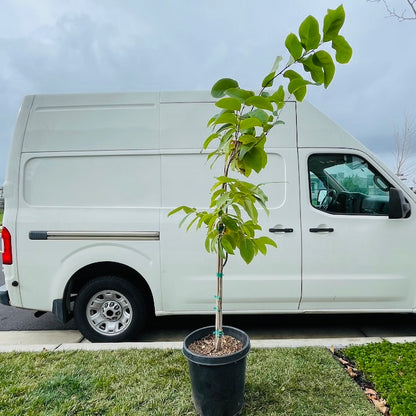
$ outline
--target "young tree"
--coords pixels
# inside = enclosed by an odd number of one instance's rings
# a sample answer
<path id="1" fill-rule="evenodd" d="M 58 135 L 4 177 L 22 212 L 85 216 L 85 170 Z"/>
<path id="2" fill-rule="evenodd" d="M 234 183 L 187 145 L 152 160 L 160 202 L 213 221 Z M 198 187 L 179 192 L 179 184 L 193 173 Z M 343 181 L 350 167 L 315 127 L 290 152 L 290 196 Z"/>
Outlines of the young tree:
<path id="1" fill-rule="evenodd" d="M 224 268 L 230 255 L 238 253 L 248 265 L 258 253 L 266 254 L 268 245 L 276 247 L 275 241 L 265 236 L 257 237 L 257 232 L 262 230 L 258 220 L 258 205 L 267 213 L 267 198 L 260 185 L 241 180 L 249 177 L 253 172 L 258 173 L 267 166 L 267 155 L 265 147 L 269 132 L 284 121 L 280 119 L 280 113 L 285 105 L 285 97 L 292 96 L 299 101 L 303 100 L 310 85 L 323 85 L 326 89 L 333 79 L 335 72 L 335 65 L 331 54 L 326 50 L 332 47 L 337 62 L 343 64 L 348 63 L 352 55 L 352 49 L 344 37 L 339 34 L 346 18 L 342 4 L 335 10 L 329 10 L 323 21 L 322 34 L 318 21 L 312 16 L 308 16 L 299 27 L 298 34 L 291 33 L 286 37 L 285 45 L 290 55 L 288 62 L 282 69 L 278 70 L 282 57 L 277 57 L 271 71 L 263 80 L 261 88 L 258 93 L 240 88 L 237 81 L 228 78 L 220 79 L 212 88 L 211 95 L 217 99 L 216 105 L 221 111 L 209 120 L 208 124 L 214 131 L 204 142 L 203 149 L 208 150 L 215 144 L 208 156 L 209 160 L 223 160 L 223 173 L 212 186 L 210 209 L 202 211 L 186 206 L 175 208 L 169 215 L 183 211 L 185 216 L 181 224 L 189 219 L 188 230 L 193 226 L 206 229 L 205 247 L 207 251 L 217 253 L 217 278 L 215 334 L 216 350 L 221 350 L 223 331 L 222 323 L 223 287 Z M 276 80 L 283 77 L 288 82 L 271 91 Z M 302 71 L 302 75 L 294 70 L 295 66 Z"/>

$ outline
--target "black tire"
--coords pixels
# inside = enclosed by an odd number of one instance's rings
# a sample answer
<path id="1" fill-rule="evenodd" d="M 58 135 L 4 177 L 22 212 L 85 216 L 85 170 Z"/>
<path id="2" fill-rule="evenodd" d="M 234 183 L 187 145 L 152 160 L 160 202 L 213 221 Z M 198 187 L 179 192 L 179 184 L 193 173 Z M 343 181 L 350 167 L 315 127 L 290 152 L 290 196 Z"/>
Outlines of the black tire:
<path id="1" fill-rule="evenodd" d="M 146 323 L 147 317 L 147 312 L 145 300 L 137 287 L 132 283 L 117 276 L 101 276 L 90 281 L 81 288 L 75 301 L 74 310 L 74 316 L 77 327 L 82 334 L 91 342 L 122 342 L 135 340 Z"/>

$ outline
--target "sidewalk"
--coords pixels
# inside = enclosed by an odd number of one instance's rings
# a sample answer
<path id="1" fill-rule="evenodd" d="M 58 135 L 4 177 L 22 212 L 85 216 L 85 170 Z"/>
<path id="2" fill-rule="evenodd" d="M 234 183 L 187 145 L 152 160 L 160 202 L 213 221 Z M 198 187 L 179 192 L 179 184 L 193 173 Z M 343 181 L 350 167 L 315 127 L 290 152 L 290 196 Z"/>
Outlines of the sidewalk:
<path id="1" fill-rule="evenodd" d="M 154 342 L 101 343 L 91 343 L 83 338 L 80 332 L 73 330 L 58 331 L 50 330 L 48 331 L 0 331 L 0 352 L 11 352 L 15 351 L 20 352 L 62 351 L 83 350 L 103 350 L 126 349 L 182 349 L 182 341 Z M 286 339 L 251 339 L 251 344 L 252 348 L 273 348 L 286 347 L 293 348 L 298 347 L 319 346 L 329 348 L 332 346 L 339 348 L 351 345 L 358 345 L 381 342 L 384 340 L 394 343 L 416 342 L 416 336 L 406 336 L 402 337 L 356 337 L 334 338 Z"/>

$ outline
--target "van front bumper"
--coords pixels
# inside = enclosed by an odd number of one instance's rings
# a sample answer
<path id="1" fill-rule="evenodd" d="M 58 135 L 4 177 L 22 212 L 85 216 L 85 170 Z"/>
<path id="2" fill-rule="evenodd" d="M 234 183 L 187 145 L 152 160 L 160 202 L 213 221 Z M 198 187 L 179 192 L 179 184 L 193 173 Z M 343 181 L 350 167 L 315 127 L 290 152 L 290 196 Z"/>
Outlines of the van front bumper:
<path id="1" fill-rule="evenodd" d="M 0 304 L 7 305 L 5 306 L 10 306 L 10 300 L 7 288 L 6 289 L 6 285 L 2 285 L 1 287 L 0 285 Z"/>

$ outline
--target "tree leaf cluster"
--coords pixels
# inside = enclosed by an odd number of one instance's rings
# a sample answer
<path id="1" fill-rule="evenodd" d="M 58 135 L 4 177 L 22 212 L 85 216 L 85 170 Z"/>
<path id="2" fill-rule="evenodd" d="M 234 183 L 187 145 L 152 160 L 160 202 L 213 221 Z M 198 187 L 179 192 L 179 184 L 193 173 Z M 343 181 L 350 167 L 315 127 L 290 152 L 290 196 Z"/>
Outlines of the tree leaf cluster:
<path id="1" fill-rule="evenodd" d="M 312 84 L 317 85 L 323 84 L 326 89 L 329 86 L 335 74 L 335 67 L 334 60 L 330 53 L 321 47 L 324 45 L 330 45 L 335 55 L 335 61 L 341 64 L 345 64 L 349 62 L 352 56 L 352 49 L 343 36 L 339 34 L 345 20 L 345 13 L 342 5 L 334 10 L 329 10 L 323 21 L 322 34 L 318 22 L 313 16 L 309 16 L 300 24 L 298 35 L 292 33 L 287 36 L 285 45 L 291 56 L 292 60 L 301 64 L 305 72 L 309 73 L 309 79 L 305 79 L 301 74 L 292 70 L 288 70 L 283 73 L 284 77 L 289 79 L 288 91 L 299 101 L 303 100 L 307 91 L 307 86 Z"/>
<path id="2" fill-rule="evenodd" d="M 262 190 L 260 185 L 256 185 L 225 176 L 219 177 L 211 190 L 211 202 L 209 211 L 198 211 L 194 208 L 182 206 L 175 209 L 169 215 L 173 214 L 179 211 L 184 211 L 186 215 L 182 220 L 183 224 L 191 215 L 192 217 L 187 227 L 188 231 L 193 225 L 198 229 L 205 226 L 207 232 L 205 247 L 208 252 L 218 252 L 221 258 L 225 259 L 228 254 L 234 255 L 237 249 L 245 263 L 250 263 L 258 252 L 267 254 L 267 244 L 276 247 L 275 241 L 267 237 L 255 237 L 256 230 L 261 230 L 258 220 L 258 210 L 256 206 L 258 204 L 267 212 L 267 197 Z"/>
<path id="3" fill-rule="evenodd" d="M 308 16 L 299 27 L 298 34 L 291 33 L 287 36 L 285 44 L 290 56 L 287 64 L 280 71 L 281 55 L 276 58 L 271 71 L 263 80 L 261 90 L 257 92 L 241 88 L 236 80 L 229 78 L 220 79 L 212 86 L 211 95 L 217 100 L 215 105 L 220 110 L 207 122 L 212 131 L 203 144 L 203 149 L 208 151 L 208 159 L 214 163 L 219 159 L 223 160 L 224 171 L 211 189 L 211 202 L 209 210 L 201 211 L 185 206 L 173 210 L 169 215 L 182 211 L 185 215 L 182 224 L 189 220 L 188 231 L 193 225 L 198 229 L 204 227 L 207 233 L 205 247 L 209 252 L 217 252 L 223 259 L 238 252 L 246 263 L 250 263 L 258 252 L 266 254 L 268 245 L 276 247 L 275 241 L 267 237 L 257 237 L 256 232 L 261 230 L 258 220 L 258 206 L 267 213 L 267 197 L 262 190 L 260 185 L 255 185 L 235 177 L 248 178 L 253 172 L 259 173 L 266 167 L 268 158 L 265 149 L 268 134 L 276 126 L 283 123 L 280 114 L 289 96 L 294 96 L 297 101 L 302 101 L 311 85 L 322 85 L 326 88 L 330 85 L 335 73 L 334 59 L 325 48 L 331 46 L 337 62 L 343 64 L 348 62 L 352 55 L 352 50 L 345 38 L 339 34 L 345 19 L 345 13 L 342 5 L 334 10 L 328 10 L 321 28 L 317 20 L 312 16 Z M 274 84 L 277 78 L 282 79 L 282 84 L 274 88 Z"/>

